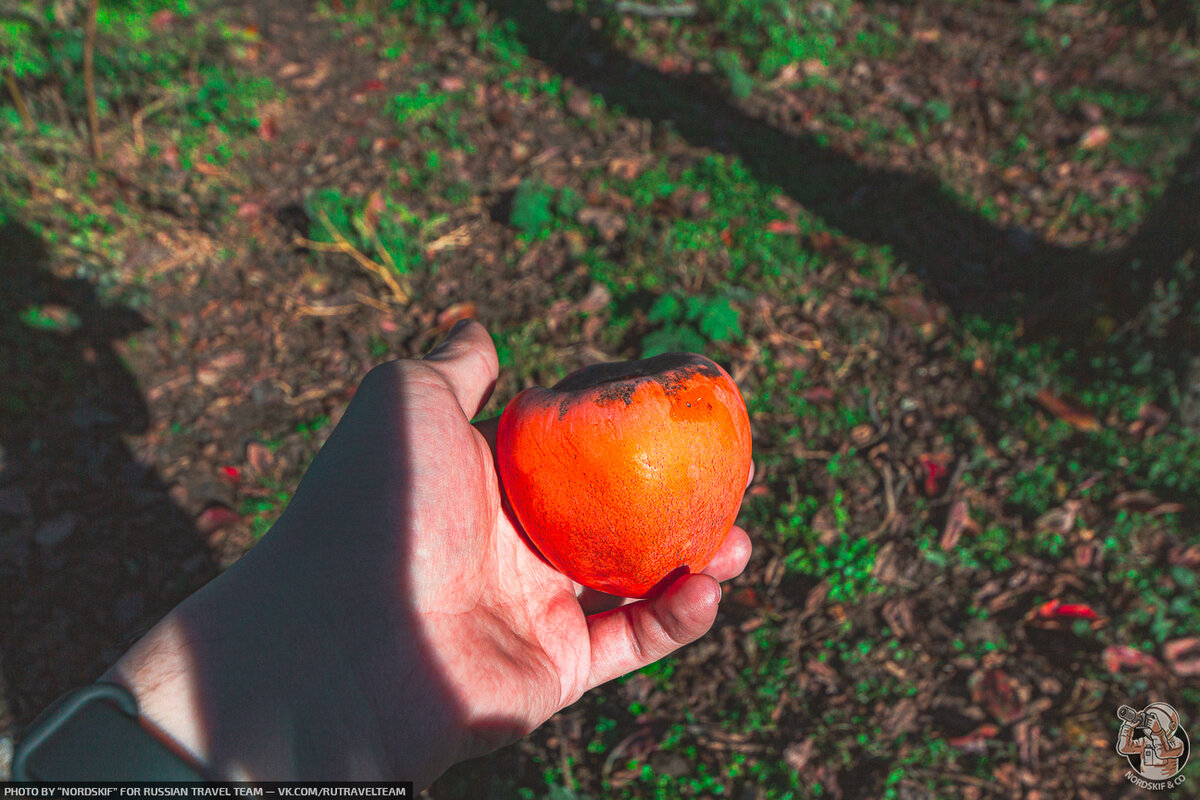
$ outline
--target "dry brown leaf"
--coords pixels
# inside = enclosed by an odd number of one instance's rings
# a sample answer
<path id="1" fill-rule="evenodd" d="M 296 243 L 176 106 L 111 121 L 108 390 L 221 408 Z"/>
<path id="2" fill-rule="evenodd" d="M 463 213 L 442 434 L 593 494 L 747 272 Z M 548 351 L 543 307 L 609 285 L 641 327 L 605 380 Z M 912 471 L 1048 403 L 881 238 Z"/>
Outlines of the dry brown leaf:
<path id="1" fill-rule="evenodd" d="M 609 174 L 622 180 L 631 181 L 637 178 L 644 168 L 644 159 L 640 157 L 620 157 L 612 160 L 608 166 L 608 170 Z"/>
<path id="2" fill-rule="evenodd" d="M 1048 389 L 1042 389 L 1037 392 L 1035 399 L 1045 410 L 1061 419 L 1079 430 L 1090 432 L 1099 431 L 1102 427 L 1100 421 L 1096 416 L 1073 400 L 1056 394 Z"/>
<path id="3" fill-rule="evenodd" d="M 436 329 L 439 335 L 444 335 L 458 322 L 465 319 L 474 319 L 477 315 L 476 303 L 470 302 L 452 304 L 437 316 Z"/>
<path id="4" fill-rule="evenodd" d="M 1080 138 L 1078 145 L 1082 150 L 1093 150 L 1098 149 L 1108 144 L 1111 139 L 1111 133 L 1107 126 L 1101 125 L 1095 125 L 1087 130 Z"/>
<path id="5" fill-rule="evenodd" d="M 951 506 L 943 532 L 939 542 L 940 547 L 944 552 L 953 549 L 961 538 L 962 533 L 971 528 L 973 524 L 969 516 L 969 506 L 965 500 L 958 499 Z"/>
<path id="6" fill-rule="evenodd" d="M 1102 656 L 1106 671 L 1117 675 L 1126 672 L 1157 671 L 1161 669 L 1156 658 L 1126 645 L 1115 645 L 1104 648 Z"/>
<path id="7" fill-rule="evenodd" d="M 816 741 L 812 738 L 807 738 L 802 743 L 789 745 L 783 749 L 783 757 L 786 764 L 792 769 L 801 772 L 810 761 L 816 750 Z"/>
<path id="8" fill-rule="evenodd" d="M 1200 675 L 1200 637 L 1186 637 L 1168 642 L 1163 645 L 1163 657 L 1171 671 L 1182 677 L 1190 677 Z"/>

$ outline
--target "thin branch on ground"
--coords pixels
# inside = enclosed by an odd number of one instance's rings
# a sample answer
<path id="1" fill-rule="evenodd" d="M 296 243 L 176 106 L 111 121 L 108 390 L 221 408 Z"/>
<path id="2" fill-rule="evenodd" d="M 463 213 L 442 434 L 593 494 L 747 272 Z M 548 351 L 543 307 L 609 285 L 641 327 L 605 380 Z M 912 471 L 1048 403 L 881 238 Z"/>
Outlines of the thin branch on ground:
<path id="1" fill-rule="evenodd" d="M 132 115 L 131 122 L 135 152 L 140 153 L 144 151 L 145 147 L 143 124 L 146 118 L 160 110 L 174 97 L 165 95 L 141 107 Z"/>
<path id="2" fill-rule="evenodd" d="M 5 82 L 15 107 L 24 127 L 31 130 L 35 127 L 34 121 L 25 101 L 15 76 L 11 69 L 5 70 Z"/>
<path id="3" fill-rule="evenodd" d="M 696 16 L 698 10 L 696 5 L 691 3 L 685 3 L 673 5 L 657 5 L 629 0 L 624 0 L 615 4 L 615 10 L 617 14 L 638 16 L 650 18 L 680 18 Z"/>
<path id="4" fill-rule="evenodd" d="M 90 0 L 85 25 L 85 36 L 83 54 L 84 83 L 87 109 L 87 118 L 91 156 L 94 161 L 100 161 L 102 154 L 99 132 L 98 106 L 96 97 L 94 60 L 97 32 L 98 8 L 99 0 Z"/>

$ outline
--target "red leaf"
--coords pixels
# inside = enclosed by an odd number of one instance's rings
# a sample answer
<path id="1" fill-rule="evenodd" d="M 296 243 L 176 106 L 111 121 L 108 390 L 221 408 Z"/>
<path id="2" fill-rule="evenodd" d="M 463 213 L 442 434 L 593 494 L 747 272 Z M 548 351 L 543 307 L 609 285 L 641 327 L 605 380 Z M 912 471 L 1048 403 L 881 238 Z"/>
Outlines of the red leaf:
<path id="1" fill-rule="evenodd" d="M 195 522 L 197 530 L 206 535 L 241 521 L 241 516 L 228 507 L 221 505 L 211 505 L 200 512 L 197 516 Z"/>
<path id="2" fill-rule="evenodd" d="M 222 476 L 228 481 L 235 484 L 240 482 L 241 478 L 240 470 L 234 466 L 226 466 L 221 468 Z"/>
<path id="3" fill-rule="evenodd" d="M 351 98 L 360 97 L 367 94 L 382 91 L 386 88 L 382 80 L 374 79 L 369 79 L 361 84 L 351 92 Z"/>
<path id="4" fill-rule="evenodd" d="M 982 745 L 985 741 L 996 738 L 1001 729 L 996 725 L 991 723 L 985 723 L 967 734 L 947 740 L 948 744 L 955 748 L 967 750 L 977 750 L 982 749 Z"/>
<path id="5" fill-rule="evenodd" d="M 1100 617 L 1091 607 L 1085 604 L 1066 604 L 1054 598 L 1038 608 L 1038 616 L 1047 619 L 1080 619 L 1095 620 Z"/>
<path id="6" fill-rule="evenodd" d="M 944 480 L 948 475 L 948 471 L 945 465 L 943 456 L 936 456 L 928 454 L 924 454 L 919 457 L 919 462 L 926 472 L 923 487 L 926 495 L 932 497 L 938 495 L 944 487 Z"/>
<path id="7" fill-rule="evenodd" d="M 800 232 L 798 225 L 794 221 L 777 219 L 771 221 L 767 224 L 766 229 L 769 233 L 779 234 L 794 235 Z"/>

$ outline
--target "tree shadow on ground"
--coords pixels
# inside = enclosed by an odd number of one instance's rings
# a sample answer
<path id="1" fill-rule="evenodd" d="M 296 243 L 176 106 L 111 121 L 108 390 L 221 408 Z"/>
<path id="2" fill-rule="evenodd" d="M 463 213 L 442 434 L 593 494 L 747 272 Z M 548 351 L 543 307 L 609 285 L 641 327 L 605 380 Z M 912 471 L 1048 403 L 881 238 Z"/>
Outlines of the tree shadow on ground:
<path id="1" fill-rule="evenodd" d="M 1087 349 L 1106 347 L 1096 335 L 1096 321 L 1107 318 L 1115 329 L 1137 325 L 1160 303 L 1159 293 L 1175 277 L 1176 265 L 1200 254 L 1199 132 L 1177 164 L 1173 180 L 1129 245 L 1106 253 L 1054 244 L 1025 229 L 999 227 L 963 206 L 934 177 L 861 165 L 852 156 L 818 142 L 814 136 L 786 131 L 773 122 L 757 118 L 731 103 L 722 88 L 708 76 L 664 74 L 621 54 L 583 15 L 518 0 L 487 0 L 488 8 L 512 24 L 529 53 L 626 112 L 677 132 L 693 145 L 738 157 L 759 180 L 776 187 L 830 224 L 862 242 L 890 247 L 898 262 L 922 279 L 929 292 L 958 315 L 979 315 L 987 320 L 1019 325 L 1030 339 L 1051 339 Z M 1175 304 L 1186 312 L 1200 299 L 1200 285 L 1177 280 Z M 1161 337 L 1164 367 L 1179 368 L 1180 339 Z M 1186 314 L 1175 315 L 1174 330 L 1187 325 Z"/>
<path id="2" fill-rule="evenodd" d="M 47 271 L 50 253 L 38 234 L 11 220 L 0 227 L 0 447 L 0 734 L 27 723 L 61 692 L 94 680 L 142 630 L 214 573 L 215 568 L 190 518 L 172 502 L 166 487 L 151 468 L 133 457 L 122 436 L 146 430 L 149 413 L 135 380 L 112 346 L 147 325 L 136 312 L 102 303 L 87 280 L 58 278 Z"/>

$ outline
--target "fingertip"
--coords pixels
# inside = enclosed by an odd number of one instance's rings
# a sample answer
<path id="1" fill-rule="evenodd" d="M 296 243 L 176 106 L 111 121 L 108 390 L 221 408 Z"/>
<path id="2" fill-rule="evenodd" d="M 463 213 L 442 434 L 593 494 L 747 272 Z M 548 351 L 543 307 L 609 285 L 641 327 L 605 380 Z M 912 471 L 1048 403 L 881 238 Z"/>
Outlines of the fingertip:
<path id="1" fill-rule="evenodd" d="M 494 343 L 485 327 L 476 320 L 466 319 L 455 324 L 444 341 L 427 354 L 423 360 L 443 375 L 449 383 L 467 416 L 472 417 L 483 407 L 491 393 L 499 374 L 499 363 Z"/>
<path id="2" fill-rule="evenodd" d="M 726 581 L 738 576 L 745 568 L 752 553 L 752 543 L 746 531 L 740 527 L 735 525 L 731 529 L 725 540 L 711 562 L 702 570 L 703 574 L 709 575 L 718 581 Z"/>

